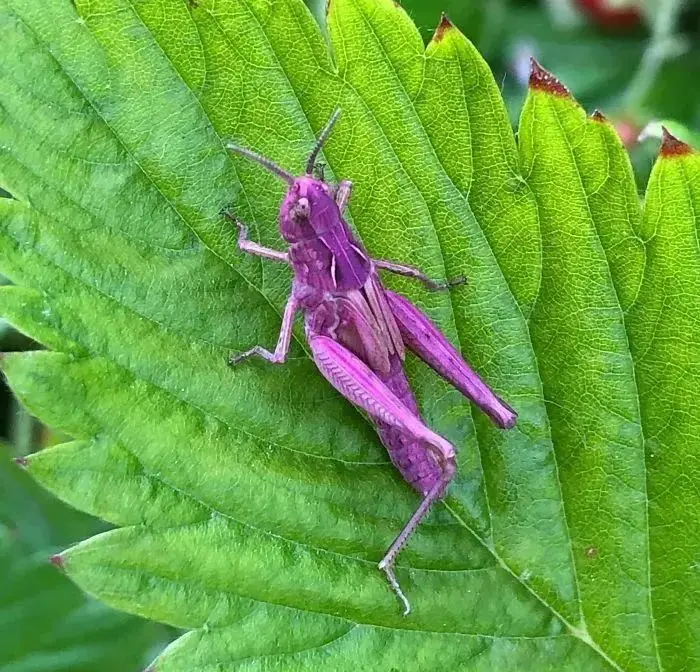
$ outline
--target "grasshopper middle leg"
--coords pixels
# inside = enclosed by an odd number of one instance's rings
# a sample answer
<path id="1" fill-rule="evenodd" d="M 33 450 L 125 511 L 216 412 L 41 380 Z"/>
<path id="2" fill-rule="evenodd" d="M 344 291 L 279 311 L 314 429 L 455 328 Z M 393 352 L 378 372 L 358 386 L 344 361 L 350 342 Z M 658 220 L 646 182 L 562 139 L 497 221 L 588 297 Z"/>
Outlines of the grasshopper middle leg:
<path id="1" fill-rule="evenodd" d="M 441 282 L 434 280 L 417 267 L 397 263 L 386 260 L 378 259 L 374 259 L 375 266 L 380 269 L 385 270 L 421 281 L 429 290 L 434 291 L 444 290 L 457 285 L 465 283 L 466 279 L 461 275 L 449 281 Z"/>
<path id="2" fill-rule="evenodd" d="M 281 328 L 277 344 L 273 353 L 259 345 L 257 345 L 244 352 L 230 355 L 228 362 L 231 366 L 235 365 L 252 356 L 258 356 L 263 358 L 272 363 L 279 364 L 284 363 L 287 357 L 291 340 L 294 319 L 298 308 L 298 303 L 293 294 L 288 299 L 285 309 Z"/>

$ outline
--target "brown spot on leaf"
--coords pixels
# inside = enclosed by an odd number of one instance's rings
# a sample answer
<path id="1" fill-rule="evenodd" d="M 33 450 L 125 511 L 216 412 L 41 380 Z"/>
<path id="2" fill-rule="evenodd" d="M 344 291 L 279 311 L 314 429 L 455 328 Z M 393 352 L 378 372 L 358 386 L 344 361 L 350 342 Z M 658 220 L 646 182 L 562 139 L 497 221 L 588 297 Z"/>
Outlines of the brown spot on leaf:
<path id="1" fill-rule="evenodd" d="M 595 546 L 592 545 L 585 549 L 585 554 L 587 558 L 592 559 L 596 558 L 599 554 L 599 549 Z"/>
<path id="2" fill-rule="evenodd" d="M 681 156 L 690 154 L 694 151 L 691 146 L 672 135 L 666 127 L 662 127 L 662 142 L 660 150 L 660 156 L 667 158 Z"/>
<path id="3" fill-rule="evenodd" d="M 448 30 L 452 29 L 454 25 L 447 16 L 444 12 L 441 16 L 440 22 L 435 31 L 432 41 L 437 42 L 441 41 L 445 35 Z"/>
<path id="4" fill-rule="evenodd" d="M 530 61 L 531 67 L 529 81 L 529 88 L 534 89 L 541 90 L 560 97 L 570 97 L 570 92 L 555 76 L 540 66 L 538 62 L 531 56 Z"/>
<path id="5" fill-rule="evenodd" d="M 49 557 L 49 562 L 59 569 L 63 569 L 64 565 L 64 560 L 61 554 L 56 554 Z"/>
<path id="6" fill-rule="evenodd" d="M 607 119 L 603 113 L 598 109 L 595 109 L 591 115 L 592 120 L 593 120 L 600 123 L 604 123 L 608 120 Z"/>
<path id="7" fill-rule="evenodd" d="M 28 458 L 25 456 L 18 456 L 20 457 L 15 457 L 14 460 L 15 464 L 19 466 L 20 467 L 25 468 L 28 466 L 29 462 Z"/>

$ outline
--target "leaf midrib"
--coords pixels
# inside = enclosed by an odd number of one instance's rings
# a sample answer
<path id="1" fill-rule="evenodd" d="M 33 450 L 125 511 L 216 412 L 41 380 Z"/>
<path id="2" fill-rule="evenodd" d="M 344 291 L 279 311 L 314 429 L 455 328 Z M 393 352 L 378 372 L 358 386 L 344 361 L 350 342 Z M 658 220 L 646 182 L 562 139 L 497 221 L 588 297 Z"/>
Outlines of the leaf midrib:
<path id="1" fill-rule="evenodd" d="M 576 628 L 517 574 L 513 571 L 499 554 L 478 534 L 447 504 L 443 502 L 444 507 L 449 511 L 462 527 L 472 534 L 482 545 L 513 578 L 524 587 L 542 604 L 568 628 L 572 635 L 588 645 L 616 670 L 622 670 L 602 649 L 590 636 L 587 632 L 582 632 Z M 343 83 L 354 92 L 357 100 L 361 102 L 366 110 L 373 118 L 407 179 L 412 183 L 423 202 L 430 217 L 430 221 L 441 256 L 443 267 L 446 268 L 444 251 L 437 230 L 431 209 L 395 150 L 393 145 L 386 133 L 382 124 L 371 109 L 367 105 L 364 99 L 347 79 L 343 79 Z M 483 228 L 472 211 L 467 198 L 457 187 L 449 176 L 432 143 L 424 128 L 422 120 L 418 114 L 413 100 L 408 94 L 400 77 L 396 76 L 395 79 L 409 104 L 416 120 L 423 131 L 424 140 L 430 148 L 431 152 L 441 169 L 443 177 L 448 180 L 454 191 L 465 204 L 468 210 L 473 216 L 494 259 L 496 259 L 491 246 L 484 232 Z M 362 9 L 358 7 L 357 2 L 353 0 L 363 20 L 369 29 L 386 58 L 387 62 L 391 62 L 380 39 L 367 19 Z M 515 298 L 505 277 L 500 266 L 496 261 L 496 266 L 500 273 L 515 305 L 525 325 L 529 324 L 522 312 L 520 305 Z M 576 569 L 573 559 L 572 541 L 567 521 L 566 529 L 569 542 L 569 547 L 571 554 L 571 562 L 576 582 L 579 606 L 579 613 L 582 613 L 582 607 L 576 574 Z M 530 347 L 537 370 L 540 387 L 543 392 L 543 385 L 535 352 L 530 338 Z M 284 72 L 291 89 L 296 95 L 296 91 L 292 85 L 276 52 L 273 47 L 272 52 L 276 58 L 279 68 Z M 456 327 L 456 314 L 451 291 L 449 295 L 452 320 Z M 482 446 L 477 432 L 475 435 L 481 463 Z M 557 476 L 557 484 L 559 488 L 563 510 L 564 497 L 561 488 L 561 481 Z M 461 340 L 457 331 L 456 335 L 460 352 L 462 351 Z M 425 68 L 422 67 L 421 89 L 424 81 Z M 557 464 L 556 455 L 550 438 L 555 464 Z M 492 516 L 490 507 L 488 507 L 489 518 L 491 522 Z M 422 59 L 424 67 L 426 56 L 423 51 Z M 473 418 L 473 409 L 469 405 L 470 413 Z"/>

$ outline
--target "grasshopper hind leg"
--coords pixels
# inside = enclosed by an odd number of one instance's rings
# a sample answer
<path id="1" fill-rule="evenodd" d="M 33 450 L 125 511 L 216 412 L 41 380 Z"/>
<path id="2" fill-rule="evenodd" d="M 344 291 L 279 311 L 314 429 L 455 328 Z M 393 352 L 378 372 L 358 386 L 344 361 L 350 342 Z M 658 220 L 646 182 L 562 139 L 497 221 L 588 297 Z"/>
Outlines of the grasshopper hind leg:
<path id="1" fill-rule="evenodd" d="M 410 604 L 393 572 L 395 561 L 403 547 L 429 511 L 432 505 L 442 497 L 447 486 L 455 475 L 456 465 L 454 457 L 447 457 L 433 449 L 433 452 L 441 463 L 442 473 L 441 477 L 424 496 L 421 503 L 407 523 L 391 545 L 378 565 L 379 569 L 385 573 L 392 588 L 403 604 L 405 617 L 410 613 Z"/>
<path id="2" fill-rule="evenodd" d="M 441 471 L 424 495 L 424 499 L 392 544 L 379 564 L 379 568 L 385 573 L 392 587 L 404 605 L 405 614 L 410 611 L 410 606 L 394 574 L 393 568 L 396 558 L 434 502 L 440 498 L 454 475 L 456 468 L 454 447 L 445 439 L 428 428 L 418 416 L 359 358 L 336 341 L 326 336 L 313 334 L 308 338 L 315 362 L 323 376 L 344 396 L 355 405 L 369 413 L 374 419 L 401 432 L 410 442 L 419 442 L 432 453 Z"/>

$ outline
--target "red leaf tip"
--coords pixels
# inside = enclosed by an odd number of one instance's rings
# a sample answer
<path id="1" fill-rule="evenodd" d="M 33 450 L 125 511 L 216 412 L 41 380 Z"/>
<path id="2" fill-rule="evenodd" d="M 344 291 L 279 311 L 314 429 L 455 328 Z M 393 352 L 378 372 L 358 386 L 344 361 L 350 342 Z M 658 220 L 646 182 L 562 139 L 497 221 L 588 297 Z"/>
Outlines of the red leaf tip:
<path id="1" fill-rule="evenodd" d="M 442 13 L 440 22 L 437 27 L 434 34 L 433 39 L 434 42 L 438 42 L 442 40 L 448 30 L 452 29 L 454 25 L 450 20 L 445 13 Z"/>
<path id="2" fill-rule="evenodd" d="M 670 133 L 666 127 L 662 126 L 662 142 L 660 150 L 660 155 L 663 157 L 673 157 L 686 155 L 692 153 L 692 148 L 686 143 L 680 140 Z"/>
<path id="3" fill-rule="evenodd" d="M 63 569 L 64 565 L 64 560 L 61 554 L 55 554 L 49 557 L 49 562 L 54 566 L 59 569 Z"/>
<path id="4" fill-rule="evenodd" d="M 534 89 L 541 90 L 560 97 L 569 97 L 571 92 L 552 74 L 540 66 L 534 57 L 530 57 L 530 64 L 531 66 L 529 80 L 529 88 Z"/>

